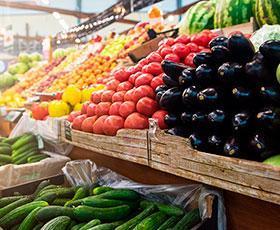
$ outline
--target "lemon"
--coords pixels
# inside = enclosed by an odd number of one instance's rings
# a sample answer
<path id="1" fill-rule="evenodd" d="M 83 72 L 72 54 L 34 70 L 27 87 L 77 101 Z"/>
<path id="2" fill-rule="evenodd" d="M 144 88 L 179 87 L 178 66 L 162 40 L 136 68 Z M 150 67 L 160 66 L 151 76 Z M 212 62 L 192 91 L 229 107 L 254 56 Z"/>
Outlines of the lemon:
<path id="1" fill-rule="evenodd" d="M 81 102 L 82 94 L 81 90 L 75 86 L 73 85 L 69 85 L 65 90 L 62 96 L 62 100 L 67 103 L 71 104 L 72 106 L 76 105 L 76 104 Z"/>

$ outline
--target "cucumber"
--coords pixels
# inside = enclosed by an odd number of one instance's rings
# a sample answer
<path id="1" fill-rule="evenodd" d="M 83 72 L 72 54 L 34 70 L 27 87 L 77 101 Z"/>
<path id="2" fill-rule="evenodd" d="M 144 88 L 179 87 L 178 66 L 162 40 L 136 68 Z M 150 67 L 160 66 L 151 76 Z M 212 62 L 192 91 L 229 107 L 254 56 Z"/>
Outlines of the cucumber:
<path id="1" fill-rule="evenodd" d="M 11 148 L 11 145 L 7 143 L 0 142 L 0 147 L 7 147 Z"/>
<path id="2" fill-rule="evenodd" d="M 97 195 L 94 197 L 105 199 L 109 199 L 124 200 L 133 201 L 138 200 L 140 196 L 139 195 L 138 193 L 132 190 L 128 189 L 114 189 L 114 190 L 103 193 L 99 195 Z"/>
<path id="3" fill-rule="evenodd" d="M 23 198 L 25 197 L 20 195 L 18 196 L 6 197 L 0 198 L 0 208 L 2 208 L 22 198 Z"/>
<path id="4" fill-rule="evenodd" d="M 48 158 L 48 156 L 43 154 L 38 154 L 33 156 L 32 156 L 27 159 L 27 162 L 30 163 L 34 163 L 39 162 L 44 159 Z"/>
<path id="5" fill-rule="evenodd" d="M 59 216 L 67 216 L 71 218 L 75 217 L 74 216 L 73 209 L 65 207 L 50 205 L 52 206 L 44 207 L 38 211 L 37 216 L 36 214 L 36 219 L 40 222 L 46 222 L 50 220 Z"/>
<path id="6" fill-rule="evenodd" d="M 116 228 L 116 230 L 127 230 L 132 229 L 144 219 L 150 215 L 154 212 L 156 211 L 156 206 L 152 205 L 149 206 L 143 210 L 143 211 L 133 218 L 129 220 L 123 224 Z"/>
<path id="7" fill-rule="evenodd" d="M 72 198 L 75 194 L 75 188 L 71 187 L 71 188 L 58 187 L 60 188 L 55 188 L 46 190 L 39 193 L 39 196 L 42 196 L 46 194 L 47 193 L 51 193 L 55 192 L 56 193 L 58 198 Z"/>
<path id="8" fill-rule="evenodd" d="M 34 153 L 38 152 L 38 150 L 33 148 L 31 149 L 29 149 L 19 154 L 15 155 L 13 153 L 12 158 L 13 159 L 11 160 L 16 161 L 21 158 L 32 152 L 36 152 Z"/>
<path id="9" fill-rule="evenodd" d="M 75 193 L 74 197 L 64 205 L 69 206 L 67 205 L 72 203 L 71 202 L 87 197 L 89 195 L 89 191 L 87 186 L 83 186 L 79 188 L 78 188 L 76 192 Z"/>
<path id="10" fill-rule="evenodd" d="M 21 223 L 22 220 L 25 219 L 28 214 L 33 210 L 38 207 L 43 207 L 48 206 L 48 203 L 43 201 L 33 201 L 33 202 L 26 204 L 16 208 L 10 212 L 0 219 L 0 226 L 4 228 L 5 229 L 15 225 Z"/>
<path id="11" fill-rule="evenodd" d="M 47 186 L 42 189 L 41 190 L 37 195 L 36 197 L 39 197 L 40 196 L 47 191 L 51 190 L 52 189 L 57 189 L 62 187 L 58 185 L 56 185 L 51 184 Z"/>
<path id="12" fill-rule="evenodd" d="M 173 205 L 169 205 L 158 202 L 151 201 L 145 200 L 143 201 L 141 201 L 140 206 L 143 208 L 145 208 L 150 205 L 156 205 L 159 210 L 159 211 L 163 212 L 168 215 L 173 216 L 182 216 L 184 214 L 184 210 L 181 208 Z"/>
<path id="13" fill-rule="evenodd" d="M 32 227 L 35 227 L 38 223 L 37 218 L 36 220 L 36 216 L 38 212 L 41 208 L 42 207 L 38 207 L 36 208 L 30 212 L 20 225 L 18 229 L 19 230 L 29 230 L 34 228 Z"/>
<path id="14" fill-rule="evenodd" d="M 71 230 L 79 230 L 85 225 L 87 224 L 85 223 L 82 223 L 78 224 L 72 227 Z"/>
<path id="15" fill-rule="evenodd" d="M 36 150 L 38 151 L 38 149 L 37 145 L 33 143 L 29 143 L 31 144 L 28 144 L 17 150 L 13 150 L 12 152 L 12 156 L 15 157 L 16 157 L 27 152 L 33 151 L 37 151 Z"/>
<path id="16" fill-rule="evenodd" d="M 30 152 L 20 158 L 16 160 L 13 160 L 13 163 L 16 164 L 23 164 L 27 163 L 28 156 L 29 157 L 35 155 L 39 152 L 36 151 L 31 151 L 33 152 Z"/>
<path id="17" fill-rule="evenodd" d="M 36 198 L 38 194 L 45 188 L 50 185 L 50 181 L 49 180 L 45 180 L 41 182 L 40 183 L 37 187 L 35 191 L 32 196 L 35 198 L 35 196 Z"/>
<path id="18" fill-rule="evenodd" d="M 81 222 L 85 222 L 89 221 L 93 219 L 98 219 L 102 221 L 115 221 L 120 220 L 126 218 L 130 214 L 131 210 L 129 206 L 127 205 L 120 205 L 122 206 L 118 206 L 109 208 L 96 208 L 85 206 L 79 206 L 75 208 L 74 209 L 74 218 Z"/>
<path id="19" fill-rule="evenodd" d="M 1 218 L 11 211 L 18 207 L 19 207 L 28 203 L 32 201 L 31 198 L 26 197 L 21 199 L 20 199 L 0 209 L 0 218 Z"/>
<path id="20" fill-rule="evenodd" d="M 68 201 L 69 203 L 69 199 L 65 198 L 56 198 L 52 203 L 52 205 L 64 206 Z"/>
<path id="21" fill-rule="evenodd" d="M 37 142 L 36 138 L 33 134 L 29 134 L 25 136 L 23 136 L 16 141 L 16 142 L 12 144 L 12 149 L 15 150 L 16 150 L 22 147 L 23 146 L 25 146 L 31 142 Z"/>
<path id="22" fill-rule="evenodd" d="M 43 223 L 39 223 L 35 226 L 34 227 L 32 230 L 41 230 L 41 229 L 44 224 Z"/>
<path id="23" fill-rule="evenodd" d="M 147 217 L 138 224 L 136 226 L 134 229 L 137 230 L 156 230 L 165 222 L 168 217 L 166 214 L 160 211 L 157 212 Z"/>
<path id="24" fill-rule="evenodd" d="M 9 146 L 4 146 L 0 145 L 0 154 L 7 155 L 11 155 L 12 151 L 11 147 Z"/>
<path id="25" fill-rule="evenodd" d="M 101 221 L 97 219 L 93 219 L 95 220 L 92 220 L 86 224 L 82 227 L 81 226 L 80 230 L 87 230 L 93 227 L 101 224 Z"/>
<path id="26" fill-rule="evenodd" d="M 28 134 L 24 134 L 24 135 L 17 136 L 12 138 L 7 138 L 2 141 L 4 143 L 10 144 L 11 145 L 24 136 Z"/>
<path id="27" fill-rule="evenodd" d="M 75 220 L 71 220 L 71 221 L 68 227 L 66 228 L 69 229 L 70 229 L 76 225 L 77 225 L 77 222 Z"/>
<path id="28" fill-rule="evenodd" d="M 158 229 L 159 230 L 166 230 L 175 226 L 178 222 L 180 219 L 180 217 L 176 216 L 172 216 L 168 218 Z"/>
<path id="29" fill-rule="evenodd" d="M 123 223 L 125 221 L 115 221 L 117 222 L 109 223 L 101 224 L 97 226 L 93 227 L 87 230 L 112 230 L 114 229 Z"/>
<path id="30" fill-rule="evenodd" d="M 49 203 L 49 204 L 53 203 L 53 201 L 57 198 L 57 194 L 54 192 L 52 193 L 47 193 L 42 196 L 39 197 L 34 200 L 39 201 L 45 201 Z"/>
<path id="31" fill-rule="evenodd" d="M 184 215 L 180 221 L 176 224 L 174 228 L 171 229 L 173 230 L 181 230 L 190 229 L 196 225 L 200 220 L 199 209 L 194 209 Z"/>
<path id="32" fill-rule="evenodd" d="M 102 186 L 98 187 L 97 187 L 93 189 L 93 195 L 99 195 L 106 192 L 113 190 L 113 188 L 105 186 L 100 187 Z"/>
<path id="33" fill-rule="evenodd" d="M 66 230 L 69 225 L 71 221 L 71 219 L 67 216 L 60 216 L 58 217 L 57 217 L 51 220 L 44 225 L 41 229 L 42 230 Z"/>
<path id="34" fill-rule="evenodd" d="M 12 162 L 12 157 L 8 155 L 0 154 L 0 160 L 1 162 L 10 163 Z"/>
<path id="35" fill-rule="evenodd" d="M 18 229 L 20 225 L 19 224 L 14 226 L 9 230 L 18 230 Z"/>

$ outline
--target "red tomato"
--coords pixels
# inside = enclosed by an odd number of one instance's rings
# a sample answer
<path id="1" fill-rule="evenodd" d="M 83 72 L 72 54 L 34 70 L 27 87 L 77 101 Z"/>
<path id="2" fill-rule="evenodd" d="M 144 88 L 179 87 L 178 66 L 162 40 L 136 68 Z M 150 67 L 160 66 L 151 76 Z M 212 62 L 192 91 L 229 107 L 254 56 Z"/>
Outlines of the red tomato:
<path id="1" fill-rule="evenodd" d="M 155 98 L 155 93 L 153 89 L 152 90 L 151 86 L 145 85 L 143 85 L 139 87 L 134 90 L 134 93 L 132 98 L 135 103 L 137 103 L 141 98 L 145 97 L 149 97 L 153 99 Z"/>
<path id="2" fill-rule="evenodd" d="M 110 108 L 111 104 L 110 102 L 100 102 L 97 106 L 95 112 L 96 110 L 96 115 L 99 117 L 103 115 L 108 115 L 109 113 Z"/>
<path id="3" fill-rule="evenodd" d="M 149 54 L 146 59 L 147 59 L 149 63 L 153 62 L 157 62 L 161 63 L 163 59 L 162 59 L 161 55 L 156 52 L 153 52 Z"/>
<path id="4" fill-rule="evenodd" d="M 111 90 L 104 90 L 101 97 L 101 102 L 110 102 L 112 101 L 112 97 L 115 93 L 115 91 Z"/>
<path id="5" fill-rule="evenodd" d="M 137 63 L 142 66 L 143 66 L 149 63 L 149 61 L 145 58 L 141 60 Z"/>
<path id="6" fill-rule="evenodd" d="M 101 102 L 101 96 L 103 92 L 103 90 L 99 90 L 101 91 L 96 91 L 92 93 L 91 98 L 91 102 L 96 103 L 94 104 L 99 104 L 97 103 Z"/>
<path id="7" fill-rule="evenodd" d="M 144 65 L 140 65 L 139 63 L 136 65 L 135 66 L 136 73 L 140 71 L 141 71 L 141 70 L 143 66 Z"/>
<path id="8" fill-rule="evenodd" d="M 157 62 L 153 62 L 149 63 L 148 65 L 146 65 L 142 68 L 142 72 L 147 73 L 149 73 L 155 76 L 156 76 L 162 73 L 163 72 L 161 66 L 161 64 Z"/>
<path id="9" fill-rule="evenodd" d="M 196 43 L 199 47 L 200 46 L 208 47 L 208 43 L 210 42 L 211 38 L 212 37 L 210 37 L 206 34 L 201 33 L 199 34 L 198 34 L 192 37 L 192 42 Z"/>
<path id="10" fill-rule="evenodd" d="M 185 45 L 181 43 L 176 43 L 178 44 L 174 44 L 172 47 L 172 51 L 181 58 L 185 58 L 190 52 L 190 49 Z"/>
<path id="11" fill-rule="evenodd" d="M 135 103 L 131 101 L 126 101 L 122 103 L 119 109 L 119 114 L 123 117 L 125 118 L 134 112 L 135 112 Z"/>
<path id="12" fill-rule="evenodd" d="M 130 83 L 134 85 L 136 78 L 140 76 L 140 75 L 144 73 L 141 72 L 137 72 L 137 73 L 130 75 L 129 80 Z"/>
<path id="13" fill-rule="evenodd" d="M 135 88 L 134 90 L 134 88 L 129 90 L 125 93 L 124 97 L 124 101 L 132 101 L 132 97 L 134 93 Z"/>
<path id="14" fill-rule="evenodd" d="M 112 136 L 114 136 L 116 135 L 118 130 L 123 128 L 124 126 L 124 119 L 122 117 L 114 115 L 110 116 L 109 116 L 105 119 L 103 129 L 104 134 Z"/>
<path id="15" fill-rule="evenodd" d="M 187 35 L 181 35 L 175 39 L 175 43 L 181 43 L 186 44 L 190 42 L 190 37 Z"/>
<path id="16" fill-rule="evenodd" d="M 93 133 L 98 134 L 104 134 L 103 128 L 104 126 L 104 122 L 108 116 L 109 115 L 104 115 L 100 117 L 94 122 L 93 127 Z"/>
<path id="17" fill-rule="evenodd" d="M 83 103 L 81 111 L 81 114 L 86 114 L 87 112 L 88 104 L 89 106 L 90 102 L 86 102 L 84 103 Z"/>
<path id="18" fill-rule="evenodd" d="M 192 42 L 190 44 L 189 42 L 186 46 L 189 48 L 190 52 L 198 52 L 199 50 L 198 45 Z"/>
<path id="19" fill-rule="evenodd" d="M 119 115 L 119 109 L 122 103 L 123 102 L 118 101 L 120 102 L 115 102 L 110 106 L 109 115 Z"/>
<path id="20" fill-rule="evenodd" d="M 162 45 L 167 45 L 172 46 L 175 42 L 174 38 L 167 38 L 163 40 L 158 44 L 160 45 L 164 44 Z"/>
<path id="21" fill-rule="evenodd" d="M 171 47 L 167 46 L 167 47 L 162 48 L 160 52 L 161 57 L 164 58 L 169 54 L 172 54 L 172 50 Z"/>
<path id="22" fill-rule="evenodd" d="M 88 117 L 90 117 L 96 115 L 96 109 L 97 105 L 94 103 L 90 103 L 87 108 L 87 112 L 86 113 Z"/>
<path id="23" fill-rule="evenodd" d="M 129 66 L 131 67 L 127 68 L 126 72 L 130 75 L 136 73 L 137 71 L 136 67 L 134 66 Z"/>
<path id="24" fill-rule="evenodd" d="M 151 82 L 151 84 L 150 84 L 154 91 L 158 86 L 165 84 L 164 83 L 162 79 L 162 77 L 158 76 L 156 77 L 154 77 Z"/>
<path id="25" fill-rule="evenodd" d="M 157 119 L 158 124 L 161 129 L 165 129 L 169 127 L 165 124 L 164 119 L 165 115 L 169 114 L 168 113 L 167 111 L 163 110 L 159 110 L 155 112 L 152 116 L 152 119 L 153 117 L 156 121 Z"/>
<path id="26" fill-rule="evenodd" d="M 184 64 L 190 67 L 195 67 L 194 62 L 193 64 L 193 59 L 196 54 L 197 53 L 191 53 L 185 58 L 184 63 Z"/>
<path id="27" fill-rule="evenodd" d="M 36 120 L 43 120 L 48 114 L 48 108 L 46 107 L 44 107 L 39 104 L 33 104 L 31 109 L 32 113 L 32 117 Z"/>
<path id="28" fill-rule="evenodd" d="M 138 87 L 142 85 L 149 85 L 152 79 L 153 79 L 153 75 L 146 73 L 141 74 L 139 77 L 136 78 L 135 83 L 135 87 Z"/>
<path id="29" fill-rule="evenodd" d="M 114 75 L 115 79 L 121 82 L 127 81 L 129 76 L 129 74 L 124 70 L 126 69 L 122 68 L 117 70 L 114 72 Z"/>
<path id="30" fill-rule="evenodd" d="M 145 116 L 139 113 L 135 112 L 131 114 L 126 118 L 124 125 L 124 128 L 131 129 L 147 129 L 149 126 L 148 117 Z"/>
<path id="31" fill-rule="evenodd" d="M 89 133 L 93 132 L 93 125 L 97 118 L 97 116 L 92 116 L 94 117 L 88 117 L 83 121 L 81 126 L 81 130 L 85 132 L 91 132 Z"/>
<path id="32" fill-rule="evenodd" d="M 110 81 L 106 84 L 106 88 L 109 90 L 113 90 L 116 91 L 117 88 L 120 83 L 121 82 L 115 79 L 114 79 Z"/>
<path id="33" fill-rule="evenodd" d="M 117 89 L 117 91 L 127 91 L 133 88 L 133 86 L 129 81 L 125 81 L 125 82 L 120 83 Z"/>
<path id="34" fill-rule="evenodd" d="M 118 101 L 123 102 L 124 100 L 124 96 L 126 92 L 127 91 L 118 91 L 120 92 L 116 92 L 112 97 L 112 102 L 117 102 Z"/>
<path id="35" fill-rule="evenodd" d="M 76 117 L 75 117 L 72 123 L 72 128 L 77 130 L 81 130 L 82 123 L 87 117 L 87 115 L 83 114 L 84 115 L 80 115 Z"/>
<path id="36" fill-rule="evenodd" d="M 151 116 L 153 113 L 157 111 L 158 107 L 158 105 L 156 101 L 148 97 L 142 97 L 138 102 L 136 106 L 137 111 L 142 114 L 147 116 Z"/>
<path id="37" fill-rule="evenodd" d="M 69 115 L 67 119 L 69 122 L 73 122 L 73 121 L 77 116 L 81 115 L 81 111 L 72 111 Z"/>
<path id="38" fill-rule="evenodd" d="M 178 55 L 172 53 L 167 55 L 166 55 L 164 59 L 167 60 L 177 63 L 180 62 L 180 59 Z"/>

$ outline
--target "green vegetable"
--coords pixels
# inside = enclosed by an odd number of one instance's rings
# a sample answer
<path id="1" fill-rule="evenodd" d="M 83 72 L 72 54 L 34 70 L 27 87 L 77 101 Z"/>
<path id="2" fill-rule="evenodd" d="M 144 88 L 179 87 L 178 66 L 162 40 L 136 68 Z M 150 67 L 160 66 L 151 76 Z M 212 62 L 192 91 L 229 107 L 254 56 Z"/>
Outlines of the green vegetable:
<path id="1" fill-rule="evenodd" d="M 2 154 L 0 154 L 0 160 L 1 162 L 10 163 L 12 162 L 12 160 L 11 156 Z"/>
<path id="2" fill-rule="evenodd" d="M 176 216 L 172 216 L 168 218 L 158 229 L 159 230 L 166 230 L 175 226 L 178 222 L 180 219 L 180 217 Z"/>
<path id="3" fill-rule="evenodd" d="M 20 225 L 18 229 L 19 230 L 29 230 L 34 228 L 32 227 L 35 227 L 38 223 L 37 218 L 36 220 L 36 216 L 38 212 L 41 208 L 42 207 L 38 207 L 36 208 L 27 215 L 27 216 Z"/>
<path id="4" fill-rule="evenodd" d="M 55 199 L 52 203 L 52 205 L 64 206 L 68 201 L 69 203 L 69 199 L 65 198 L 59 198 Z"/>
<path id="5" fill-rule="evenodd" d="M 279 13 L 280 5 L 280 1 L 278 0 L 256 0 L 255 9 L 255 17 L 257 22 L 259 26 L 260 27 L 266 24 L 271 25 L 273 25 L 280 24 L 280 11 Z"/>
<path id="6" fill-rule="evenodd" d="M 19 207 L 25 204 L 30 202 L 31 200 L 31 198 L 26 197 L 21 199 L 14 201 L 16 202 L 11 203 L 8 205 L 0 209 L 0 218 L 1 218 L 11 211 L 18 207 Z"/>
<path id="7" fill-rule="evenodd" d="M 26 145 L 30 143 L 31 142 L 35 142 L 37 141 L 35 136 L 33 134 L 30 134 L 26 135 L 25 137 L 25 135 L 20 138 L 12 145 L 12 149 L 15 150 L 20 149 L 21 147 Z"/>
<path id="8" fill-rule="evenodd" d="M 75 193 L 74 197 L 64 205 L 69 206 L 67 205 L 72 203 L 70 202 L 84 198 L 88 196 L 88 193 L 89 191 L 87 186 L 83 186 L 83 187 L 78 188 L 76 192 Z"/>
<path id="9" fill-rule="evenodd" d="M 101 221 L 97 219 L 93 219 L 95 220 L 92 220 L 86 224 L 82 227 L 81 226 L 80 230 L 87 230 L 93 227 L 101 224 Z"/>
<path id="10" fill-rule="evenodd" d="M 32 156 L 27 158 L 27 162 L 29 163 L 33 163 L 38 162 L 44 159 L 48 158 L 48 156 L 44 154 L 36 154 L 38 155 L 34 155 Z"/>
<path id="11" fill-rule="evenodd" d="M 57 194 L 54 192 L 50 192 L 52 193 L 47 193 L 35 199 L 37 201 L 45 201 L 49 203 L 49 204 L 53 203 L 56 198 L 57 198 Z"/>
<path id="12" fill-rule="evenodd" d="M 80 230 L 80 228 L 81 228 L 85 225 L 87 224 L 85 223 L 82 223 L 78 224 L 72 227 L 71 230 Z"/>
<path id="13" fill-rule="evenodd" d="M 91 228 L 87 230 L 112 230 L 114 229 L 123 223 L 123 221 L 117 221 L 117 222 L 102 224 L 99 225 Z"/>
<path id="14" fill-rule="evenodd" d="M 52 205 L 52 206 L 45 207 L 39 210 L 36 216 L 37 220 L 41 222 L 45 222 L 50 220 L 56 217 L 61 216 L 67 216 L 71 218 L 75 217 L 74 216 L 73 210 L 74 209 L 65 207 L 57 206 Z"/>
<path id="15" fill-rule="evenodd" d="M 67 216 L 60 216 L 58 217 L 57 217 L 51 220 L 42 227 L 41 230 L 66 230 L 71 221 L 71 219 Z"/>
<path id="16" fill-rule="evenodd" d="M 266 159 L 263 163 L 275 166 L 280 166 L 280 155 L 276 155 L 271 157 L 270 157 Z"/>
<path id="17" fill-rule="evenodd" d="M 104 186 L 100 187 L 97 187 L 93 189 L 93 195 L 99 195 L 106 192 L 113 190 L 113 188 Z"/>
<path id="18" fill-rule="evenodd" d="M 279 63 L 276 73 L 276 77 L 279 84 L 280 84 L 280 65 Z"/>
<path id="19" fill-rule="evenodd" d="M 11 155 L 12 151 L 12 150 L 10 146 L 6 146 L 0 145 L 0 154 L 7 155 Z"/>
<path id="20" fill-rule="evenodd" d="M 32 230 L 41 230 L 41 229 L 43 225 L 43 223 L 40 223 L 36 225 Z"/>
<path id="21" fill-rule="evenodd" d="M 154 213 L 151 215 L 147 217 L 138 224 L 137 225 L 134 229 L 137 230 L 156 230 L 164 223 L 167 218 L 167 215 L 164 213 L 159 211 L 159 212 Z"/>
<path id="22" fill-rule="evenodd" d="M 181 230 L 190 229 L 194 226 L 200 221 L 199 211 L 198 209 L 194 209 L 184 215 L 182 219 L 178 222 L 172 230 Z"/>
<path id="23" fill-rule="evenodd" d="M 12 151 L 12 154 L 13 158 L 18 157 L 20 155 L 24 155 L 24 153 L 32 151 L 38 151 L 38 147 L 36 143 L 30 143 L 28 144 L 23 146 L 19 149 L 15 150 Z"/>
<path id="24" fill-rule="evenodd" d="M 39 193 L 39 196 L 42 196 L 46 194 L 47 193 L 56 193 L 57 197 L 60 198 L 72 198 L 75 194 L 75 188 L 71 188 L 59 187 L 60 188 L 56 188 L 45 190 Z"/>
<path id="25" fill-rule="evenodd" d="M 149 201 L 145 200 L 140 203 L 140 206 L 143 208 L 145 208 L 151 205 L 156 205 L 158 209 L 162 212 L 163 212 L 168 215 L 173 216 L 180 216 L 184 214 L 184 212 L 182 208 L 173 205 L 169 205 L 157 202 Z"/>
<path id="26" fill-rule="evenodd" d="M 50 181 L 49 180 L 45 180 L 41 182 L 40 183 L 37 187 L 34 193 L 33 192 L 33 197 L 37 197 L 38 194 L 45 188 L 49 185 L 50 185 Z"/>
<path id="27" fill-rule="evenodd" d="M 124 200 L 133 201 L 139 199 L 139 194 L 136 192 L 132 190 L 128 189 L 114 189 L 114 190 L 103 193 L 99 195 L 95 196 L 96 198 L 109 199 Z"/>
<path id="28" fill-rule="evenodd" d="M 27 135 L 28 134 L 23 134 L 25 135 L 18 136 L 11 138 L 7 138 L 2 141 L 4 143 L 6 143 L 12 145 L 14 143 L 23 136 Z"/>
<path id="29" fill-rule="evenodd" d="M 20 199 L 24 198 L 24 196 L 20 196 L 22 195 L 18 196 L 6 197 L 0 198 L 0 208 L 2 208 Z"/>
<path id="30" fill-rule="evenodd" d="M 30 151 L 32 152 L 29 152 L 23 155 L 24 156 L 20 155 L 22 157 L 16 157 L 14 160 L 13 158 L 13 163 L 18 164 L 23 164 L 27 163 L 27 159 L 31 156 L 33 156 L 37 154 L 39 152 L 35 151 Z"/>

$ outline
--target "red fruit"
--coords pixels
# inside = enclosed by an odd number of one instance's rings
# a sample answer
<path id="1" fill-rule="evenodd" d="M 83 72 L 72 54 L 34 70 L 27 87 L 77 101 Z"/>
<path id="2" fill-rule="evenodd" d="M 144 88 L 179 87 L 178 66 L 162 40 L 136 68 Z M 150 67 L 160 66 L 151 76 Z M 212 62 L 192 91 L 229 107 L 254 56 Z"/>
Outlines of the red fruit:
<path id="1" fill-rule="evenodd" d="M 107 117 L 104 122 L 103 129 L 104 134 L 112 136 L 114 136 L 116 135 L 118 130 L 123 128 L 124 126 L 124 119 L 122 117 L 114 115 Z"/>
<path id="2" fill-rule="evenodd" d="M 142 64 L 137 63 L 139 64 L 135 65 L 135 68 L 137 72 L 141 71 L 141 70 L 144 65 Z"/>
<path id="3" fill-rule="evenodd" d="M 129 74 L 124 70 L 126 69 L 122 68 L 117 70 L 114 72 L 114 75 L 115 79 L 121 82 L 127 81 L 129 76 Z"/>
<path id="4" fill-rule="evenodd" d="M 31 109 L 32 113 L 32 117 L 36 120 L 43 120 L 47 115 L 48 117 L 48 107 L 46 106 L 47 107 L 42 106 L 39 104 L 33 104 Z"/>
<path id="5" fill-rule="evenodd" d="M 142 72 L 147 73 L 149 73 L 155 76 L 156 76 L 162 73 L 163 72 L 161 66 L 161 64 L 157 62 L 152 62 L 142 68 Z"/>
<path id="6" fill-rule="evenodd" d="M 162 79 L 162 77 L 158 76 L 159 77 L 154 77 L 151 82 L 150 84 L 154 91 L 158 86 L 165 84 L 164 83 Z"/>
<path id="7" fill-rule="evenodd" d="M 103 91 L 104 90 L 98 90 L 100 91 L 96 91 L 92 93 L 91 98 L 91 102 L 96 103 L 94 104 L 99 104 L 97 103 L 101 102 L 101 98 Z"/>
<path id="8" fill-rule="evenodd" d="M 69 122 L 73 122 L 73 121 L 77 116 L 81 115 L 81 111 L 72 111 L 69 115 L 67 119 Z"/>
<path id="9" fill-rule="evenodd" d="M 155 93 L 153 89 L 150 87 L 152 86 L 144 85 L 142 86 L 141 86 L 135 89 L 134 92 L 132 99 L 136 104 L 141 98 L 145 97 L 149 97 L 153 99 L 155 98 Z"/>
<path id="10" fill-rule="evenodd" d="M 137 112 L 141 113 L 142 114 L 147 116 L 151 116 L 153 113 L 157 111 L 158 107 L 158 105 L 156 101 L 148 97 L 142 97 L 138 102 L 136 106 Z"/>
<path id="11" fill-rule="evenodd" d="M 125 82 L 120 83 L 118 87 L 117 86 L 117 91 L 127 91 L 133 88 L 133 86 L 129 81 L 125 81 Z"/>
<path id="12" fill-rule="evenodd" d="M 108 116 L 109 115 L 104 115 L 100 117 L 94 122 L 93 127 L 93 133 L 98 134 L 104 134 L 103 128 L 104 124 L 104 122 Z"/>
<path id="13" fill-rule="evenodd" d="M 189 48 L 190 52 L 198 52 L 199 50 L 198 45 L 195 45 L 197 44 L 190 42 L 192 43 L 188 43 L 186 46 Z"/>
<path id="14" fill-rule="evenodd" d="M 118 101 L 123 102 L 124 100 L 124 96 L 126 92 L 127 91 L 118 91 L 120 92 L 116 92 L 112 97 L 112 102 L 117 102 Z"/>
<path id="15" fill-rule="evenodd" d="M 149 63 L 153 62 L 157 62 L 161 63 L 163 59 L 162 59 L 161 55 L 156 52 L 153 52 L 149 54 L 146 59 L 147 59 Z"/>
<path id="16" fill-rule="evenodd" d="M 85 132 L 93 132 L 93 125 L 97 118 L 97 116 L 92 116 L 94 117 L 88 117 L 83 121 L 81 126 L 81 130 Z"/>
<path id="17" fill-rule="evenodd" d="M 165 115 L 169 114 L 168 113 L 167 111 L 163 110 L 159 110 L 155 112 L 152 116 L 152 119 L 153 117 L 156 121 L 157 119 L 158 124 L 161 129 L 165 129 L 169 127 L 165 124 L 164 119 Z"/>
<path id="18" fill-rule="evenodd" d="M 138 77 L 136 78 L 135 83 L 135 87 L 138 87 L 142 85 L 149 85 L 152 79 L 153 79 L 153 75 L 147 73 L 143 73 L 145 74 L 142 74 Z"/>
<path id="19" fill-rule="evenodd" d="M 131 67 L 127 68 L 126 72 L 130 75 L 136 73 L 137 71 L 136 67 L 134 66 L 129 66 Z"/>
<path id="20" fill-rule="evenodd" d="M 86 114 L 87 112 L 88 104 L 89 106 L 90 102 L 86 102 L 84 103 L 83 103 L 81 111 L 81 114 Z"/>
<path id="21" fill-rule="evenodd" d="M 123 102 L 118 101 L 120 102 L 115 102 L 110 106 L 109 115 L 119 115 L 119 109 L 122 103 Z"/>
<path id="22" fill-rule="evenodd" d="M 83 114 L 84 115 L 80 115 L 75 118 L 74 119 L 72 123 L 72 128 L 76 130 L 81 130 L 82 123 L 87 117 L 87 115 Z"/>
<path id="23" fill-rule="evenodd" d="M 145 58 L 141 60 L 137 63 L 142 66 L 143 66 L 149 63 L 149 61 Z"/>
<path id="24" fill-rule="evenodd" d="M 131 101 L 126 101 L 122 103 L 119 109 L 119 114 L 123 117 L 125 118 L 134 112 L 135 112 L 136 108 L 135 110 L 135 103 Z"/>
<path id="25" fill-rule="evenodd" d="M 175 42 L 174 38 L 168 38 L 163 40 L 163 44 L 167 45 L 172 46 Z"/>
<path id="26" fill-rule="evenodd" d="M 131 114 L 126 118 L 124 125 L 124 128 L 131 129 L 147 129 L 149 126 L 148 117 L 145 116 L 139 113 L 135 112 Z"/>
<path id="27" fill-rule="evenodd" d="M 109 90 L 117 91 L 116 90 L 117 88 L 120 83 L 121 82 L 115 79 L 114 79 L 110 81 L 106 84 L 106 88 Z"/>
<path id="28" fill-rule="evenodd" d="M 130 83 L 134 85 L 136 78 L 142 74 L 142 72 L 137 72 L 137 73 L 130 75 L 129 80 Z"/>
<path id="29" fill-rule="evenodd" d="M 134 88 L 132 89 L 127 91 L 124 96 L 124 101 L 132 101 L 132 99 L 134 92 L 135 89 Z"/>
<path id="30" fill-rule="evenodd" d="M 97 106 L 95 111 L 97 116 L 99 117 L 103 115 L 108 115 L 109 113 L 110 108 L 111 104 L 110 102 L 100 102 Z"/>
<path id="31" fill-rule="evenodd" d="M 195 67 L 194 62 L 193 64 L 193 59 L 196 54 L 197 53 L 191 53 L 185 58 L 184 63 L 184 64 L 190 67 Z"/>
<path id="32" fill-rule="evenodd" d="M 181 43 L 186 44 L 190 42 L 190 37 L 187 35 L 181 35 L 175 39 L 175 43 Z"/>
<path id="33" fill-rule="evenodd" d="M 199 47 L 200 46 L 208 47 L 208 43 L 210 42 L 211 38 L 212 37 L 210 37 L 206 34 L 201 33 L 199 34 L 198 34 L 192 37 L 192 42 L 196 43 Z"/>
<path id="34" fill-rule="evenodd" d="M 110 102 L 112 101 L 112 97 L 115 93 L 115 91 L 111 90 L 104 90 L 101 97 L 101 102 Z"/>
<path id="35" fill-rule="evenodd" d="M 160 52 L 161 57 L 164 58 L 169 54 L 172 54 L 172 50 L 171 47 L 167 46 L 167 47 L 162 48 Z"/>
<path id="36" fill-rule="evenodd" d="M 86 113 L 88 117 L 90 117 L 96 115 L 96 109 L 97 105 L 94 103 L 90 103 L 87 108 L 87 112 Z"/>
<path id="37" fill-rule="evenodd" d="M 172 53 L 167 55 L 166 55 L 164 59 L 167 60 L 177 63 L 180 62 L 180 59 L 178 55 Z"/>
<path id="38" fill-rule="evenodd" d="M 177 43 L 173 45 L 172 48 L 173 53 L 177 55 L 180 58 L 184 58 L 190 53 L 190 49 L 185 45 L 181 43 Z"/>

